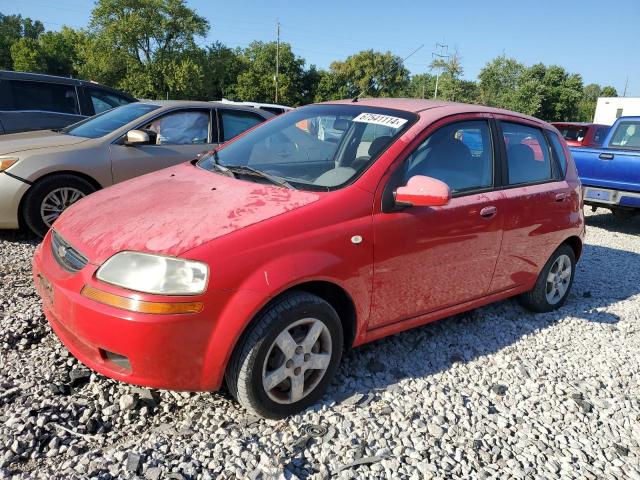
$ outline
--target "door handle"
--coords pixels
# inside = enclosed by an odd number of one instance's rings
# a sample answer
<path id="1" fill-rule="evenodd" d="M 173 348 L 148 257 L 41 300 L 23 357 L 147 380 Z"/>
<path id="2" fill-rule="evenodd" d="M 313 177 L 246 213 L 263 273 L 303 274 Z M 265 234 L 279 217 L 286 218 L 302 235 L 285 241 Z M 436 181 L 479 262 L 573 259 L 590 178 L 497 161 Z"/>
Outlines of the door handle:
<path id="1" fill-rule="evenodd" d="M 599 156 L 600 159 L 607 160 L 611 160 L 614 158 L 614 154 L 608 153 L 601 153 Z"/>
<path id="2" fill-rule="evenodd" d="M 567 198 L 567 194 L 565 193 L 557 193 L 555 196 L 555 201 L 558 202 L 562 202 Z"/>
<path id="3" fill-rule="evenodd" d="M 484 218 L 491 218 L 495 216 L 497 212 L 497 208 L 494 206 L 489 206 L 482 208 L 480 211 L 480 215 Z"/>

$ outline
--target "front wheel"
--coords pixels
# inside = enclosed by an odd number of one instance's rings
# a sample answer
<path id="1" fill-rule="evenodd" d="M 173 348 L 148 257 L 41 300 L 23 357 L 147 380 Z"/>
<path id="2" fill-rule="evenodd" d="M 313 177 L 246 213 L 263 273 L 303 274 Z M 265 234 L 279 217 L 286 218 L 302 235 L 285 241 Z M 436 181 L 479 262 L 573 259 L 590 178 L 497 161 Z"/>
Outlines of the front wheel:
<path id="1" fill-rule="evenodd" d="M 548 312 L 560 308 L 565 302 L 569 294 L 574 279 L 576 261 L 574 251 L 570 246 L 563 244 L 552 254 L 539 276 L 533 289 L 519 296 L 519 300 L 522 305 L 528 309 L 537 312 Z"/>
<path id="2" fill-rule="evenodd" d="M 43 237 L 54 222 L 64 210 L 82 198 L 96 190 L 94 186 L 86 180 L 77 176 L 68 174 L 57 174 L 38 181 L 30 188 L 25 197 L 23 212 L 25 223 L 38 237 Z"/>
<path id="3" fill-rule="evenodd" d="M 339 317 L 331 305 L 317 296 L 304 292 L 292 292 L 282 297 L 264 311 L 244 335 L 231 358 L 225 377 L 229 390 L 242 406 L 253 414 L 272 419 L 282 418 L 303 410 L 317 401 L 325 391 L 340 362 L 343 344 L 343 334 Z"/>

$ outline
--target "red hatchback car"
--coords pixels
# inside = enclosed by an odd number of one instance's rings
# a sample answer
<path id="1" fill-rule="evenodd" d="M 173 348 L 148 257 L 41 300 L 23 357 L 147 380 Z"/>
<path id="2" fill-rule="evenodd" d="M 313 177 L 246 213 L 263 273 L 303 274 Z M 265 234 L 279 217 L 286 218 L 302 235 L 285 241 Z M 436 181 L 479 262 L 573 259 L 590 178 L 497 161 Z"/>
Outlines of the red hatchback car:
<path id="1" fill-rule="evenodd" d="M 507 111 L 479 106 L 418 100 L 374 99 L 310 105 L 274 118 L 198 160 L 154 173 L 94 193 L 65 211 L 34 254 L 34 277 L 49 323 L 67 348 L 86 365 L 114 379 L 159 388 L 214 391 L 225 382 L 232 394 L 249 411 L 275 419 L 303 409 L 319 399 L 338 366 L 343 349 L 516 295 L 534 312 L 559 308 L 567 299 L 583 244 L 584 227 L 579 180 L 565 143 L 554 128 L 540 120 Z M 534 148 L 542 153 L 542 159 L 535 159 Z"/>

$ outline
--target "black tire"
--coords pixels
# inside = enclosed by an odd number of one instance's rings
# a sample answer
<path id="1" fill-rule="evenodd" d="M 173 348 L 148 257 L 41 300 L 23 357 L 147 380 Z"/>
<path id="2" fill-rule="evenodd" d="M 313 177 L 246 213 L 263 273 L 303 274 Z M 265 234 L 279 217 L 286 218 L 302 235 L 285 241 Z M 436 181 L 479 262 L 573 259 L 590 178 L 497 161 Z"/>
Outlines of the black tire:
<path id="1" fill-rule="evenodd" d="M 23 217 L 26 224 L 33 233 L 40 237 L 44 237 L 49 228 L 45 222 L 41 214 L 41 206 L 46 197 L 52 192 L 57 189 L 66 187 L 76 189 L 81 192 L 85 196 L 97 190 L 90 182 L 80 177 L 70 174 L 57 174 L 42 179 L 36 182 L 26 193 L 23 205 Z"/>
<path id="2" fill-rule="evenodd" d="M 343 334 L 341 322 L 334 308 L 327 302 L 321 298 L 305 292 L 295 291 L 284 295 L 269 306 L 257 317 L 251 327 L 245 332 L 237 345 L 226 370 L 225 379 L 228 389 L 235 399 L 248 411 L 259 416 L 272 419 L 279 419 L 296 413 L 315 403 L 324 393 L 340 362 L 343 345 Z M 296 322 L 308 318 L 319 320 L 325 325 L 331 338 L 331 346 L 330 363 L 316 385 L 301 400 L 291 403 L 280 403 L 271 399 L 263 385 L 263 369 L 267 355 L 279 334 Z"/>
<path id="3" fill-rule="evenodd" d="M 552 254 L 542 270 L 537 280 L 533 289 L 520 295 L 518 298 L 519 302 L 526 308 L 535 312 L 548 312 L 560 308 L 566 301 L 570 293 L 575 275 L 576 260 L 574 251 L 570 246 L 563 244 Z M 549 273 L 556 260 L 562 255 L 566 255 L 569 258 L 571 266 L 571 276 L 569 280 L 567 288 L 563 296 L 555 303 L 550 303 L 547 298 L 546 292 Z"/>

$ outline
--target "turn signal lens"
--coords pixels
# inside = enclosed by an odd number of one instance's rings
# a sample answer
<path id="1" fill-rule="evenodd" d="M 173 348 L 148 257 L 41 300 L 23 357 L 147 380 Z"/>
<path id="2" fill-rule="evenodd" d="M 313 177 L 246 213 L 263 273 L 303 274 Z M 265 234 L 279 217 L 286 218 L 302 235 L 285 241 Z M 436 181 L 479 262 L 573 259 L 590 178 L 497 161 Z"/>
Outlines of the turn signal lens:
<path id="1" fill-rule="evenodd" d="M 0 157 L 0 171 L 2 171 L 6 170 L 13 165 L 19 160 L 17 157 Z"/>
<path id="2" fill-rule="evenodd" d="M 101 303 L 121 309 L 135 312 L 153 314 L 175 314 L 198 313 L 203 310 L 203 302 L 154 302 L 137 300 L 103 291 L 89 286 L 84 286 L 80 294 L 85 297 Z"/>

